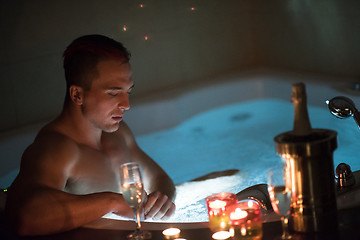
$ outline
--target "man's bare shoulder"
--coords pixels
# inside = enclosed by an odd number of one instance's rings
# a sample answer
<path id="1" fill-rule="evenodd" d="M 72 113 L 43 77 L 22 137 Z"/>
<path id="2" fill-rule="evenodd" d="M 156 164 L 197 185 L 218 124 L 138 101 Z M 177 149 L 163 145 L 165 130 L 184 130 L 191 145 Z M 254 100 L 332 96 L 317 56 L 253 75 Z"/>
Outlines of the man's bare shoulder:
<path id="1" fill-rule="evenodd" d="M 77 143 L 69 137 L 60 132 L 53 128 L 46 126 L 42 129 L 41 129 L 34 140 L 34 142 L 25 150 L 22 161 L 40 162 L 48 161 L 52 161 L 56 164 L 55 160 L 58 159 L 64 162 L 67 160 L 71 161 L 75 159 L 79 151 L 79 147 Z"/>
<path id="2" fill-rule="evenodd" d="M 27 188 L 37 186 L 46 186 L 58 189 L 63 189 L 72 171 L 73 167 L 76 163 L 79 156 L 79 147 L 75 142 L 65 135 L 60 132 L 45 126 L 44 128 L 40 130 L 34 141 L 24 152 L 21 160 L 20 171 L 18 176 L 12 187 L 21 191 Z"/>
<path id="3" fill-rule="evenodd" d="M 78 144 L 70 137 L 54 128 L 46 126 L 44 128 L 40 130 L 34 141 L 34 143 L 43 147 L 54 148 L 58 149 L 57 152 L 63 147 L 69 150 L 75 150 L 78 148 Z"/>

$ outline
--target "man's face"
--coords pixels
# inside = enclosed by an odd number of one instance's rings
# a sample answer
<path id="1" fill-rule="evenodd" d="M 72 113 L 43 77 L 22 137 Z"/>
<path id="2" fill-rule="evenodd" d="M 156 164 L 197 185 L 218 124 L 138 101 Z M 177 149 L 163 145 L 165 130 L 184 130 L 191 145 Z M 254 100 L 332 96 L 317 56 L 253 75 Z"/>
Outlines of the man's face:
<path id="1" fill-rule="evenodd" d="M 84 92 L 84 99 L 82 109 L 84 116 L 97 128 L 99 128 L 106 132 L 113 132 L 117 130 L 124 114 L 124 112 L 130 108 L 129 99 L 129 95 L 134 85 L 132 78 L 132 73 L 130 63 L 125 63 L 121 60 L 102 60 L 97 65 L 97 69 L 98 75 L 92 82 L 90 90 Z"/>

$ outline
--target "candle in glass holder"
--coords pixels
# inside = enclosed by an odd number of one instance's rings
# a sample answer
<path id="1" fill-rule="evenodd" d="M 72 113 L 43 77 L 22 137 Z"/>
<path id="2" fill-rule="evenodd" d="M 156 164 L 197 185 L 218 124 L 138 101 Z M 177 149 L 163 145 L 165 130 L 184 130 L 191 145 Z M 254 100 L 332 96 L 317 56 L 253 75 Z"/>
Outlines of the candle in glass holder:
<path id="1" fill-rule="evenodd" d="M 218 193 L 207 197 L 206 200 L 208 210 L 209 220 L 209 227 L 211 230 L 215 232 L 224 230 L 228 230 L 230 226 L 229 223 L 229 207 L 237 203 L 237 198 L 235 194 L 229 193 Z"/>
<path id="2" fill-rule="evenodd" d="M 260 207 L 256 201 L 248 199 L 249 200 L 244 200 L 240 201 L 233 205 L 228 209 L 229 213 L 229 224 L 233 233 L 234 237 L 241 236 L 241 239 L 247 239 L 247 238 L 256 240 L 262 238 L 262 219 Z"/>

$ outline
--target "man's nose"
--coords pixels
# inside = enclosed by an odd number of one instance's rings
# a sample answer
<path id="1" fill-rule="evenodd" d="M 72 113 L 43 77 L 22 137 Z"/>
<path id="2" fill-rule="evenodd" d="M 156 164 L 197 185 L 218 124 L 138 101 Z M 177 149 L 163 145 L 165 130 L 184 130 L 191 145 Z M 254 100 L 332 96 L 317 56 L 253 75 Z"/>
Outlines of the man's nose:
<path id="1" fill-rule="evenodd" d="M 129 97 L 126 93 L 126 95 L 122 96 L 119 102 L 118 106 L 119 108 L 125 110 L 129 110 L 130 108 L 130 104 Z"/>

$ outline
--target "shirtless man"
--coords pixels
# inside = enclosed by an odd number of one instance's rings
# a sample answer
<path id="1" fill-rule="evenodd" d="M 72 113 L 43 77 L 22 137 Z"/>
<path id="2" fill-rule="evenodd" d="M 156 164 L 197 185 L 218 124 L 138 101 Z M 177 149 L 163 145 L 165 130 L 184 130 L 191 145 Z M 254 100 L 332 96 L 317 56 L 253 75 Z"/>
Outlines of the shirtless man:
<path id="1" fill-rule="evenodd" d="M 130 218 L 134 215 L 120 192 L 119 167 L 124 162 L 140 162 L 143 171 L 145 190 L 149 194 L 143 210 L 145 218 L 166 219 L 174 213 L 175 209 L 172 199 L 175 193 L 175 188 L 173 182 L 163 170 L 148 156 L 139 148 L 132 133 L 122 120 L 124 113 L 130 108 L 129 96 L 134 86 L 128 52 L 121 44 L 109 38 L 99 35 L 87 35 L 74 40 L 68 47 L 64 53 L 64 66 L 67 89 L 63 110 L 57 118 L 42 128 L 31 145 L 23 153 L 19 174 L 9 189 L 6 204 L 6 214 L 9 222 L 19 235 L 36 235 L 56 233 L 76 228 L 92 222 L 100 218 L 107 213 L 113 213 Z"/>

